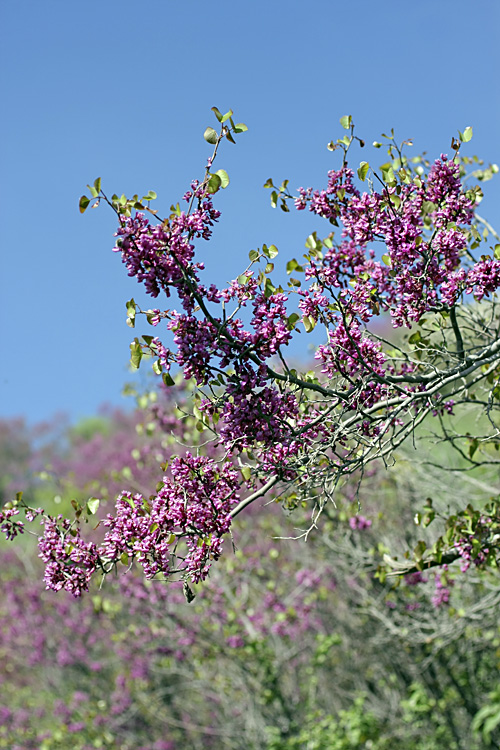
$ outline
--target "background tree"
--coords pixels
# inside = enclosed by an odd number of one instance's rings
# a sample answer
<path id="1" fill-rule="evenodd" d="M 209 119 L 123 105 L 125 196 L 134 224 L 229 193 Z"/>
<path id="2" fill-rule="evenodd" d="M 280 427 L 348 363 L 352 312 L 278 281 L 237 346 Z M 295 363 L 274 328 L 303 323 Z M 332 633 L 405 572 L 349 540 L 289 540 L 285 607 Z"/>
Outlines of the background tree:
<path id="1" fill-rule="evenodd" d="M 457 567 L 381 579 L 376 570 L 385 552 L 413 548 L 429 530 L 413 523 L 425 497 L 431 498 L 438 517 L 481 501 L 499 485 L 495 469 L 486 465 L 472 474 L 452 473 L 447 476 L 448 500 L 442 494 L 443 472 L 426 464 L 428 456 L 409 450 L 388 470 L 372 467 L 361 486 L 347 482 L 324 512 L 322 522 L 307 542 L 275 538 L 296 535 L 296 525 L 308 522 L 308 507 L 284 514 L 276 502 L 263 509 L 264 497 L 239 517 L 236 552 L 224 556 L 205 582 L 193 585 L 197 598 L 187 606 L 181 584 L 146 580 L 139 569 L 119 568 L 119 575 L 79 600 L 40 589 L 41 562 L 24 538 L 14 548 L 3 544 L 1 555 L 0 653 L 2 660 L 0 747 L 50 750 L 99 748 L 173 750 L 184 747 L 266 748 L 270 750 L 301 748 L 356 750 L 368 744 L 379 750 L 400 744 L 414 750 L 444 746 L 456 749 L 494 747 L 498 744 L 498 589 L 495 570 L 472 567 L 464 576 Z M 33 485 L 32 501 L 67 516 L 74 501 L 83 504 L 96 487 L 115 486 L 114 472 L 122 483 L 149 485 L 144 468 L 129 438 L 131 425 L 142 426 L 142 456 L 177 450 L 170 429 L 199 440 L 195 417 L 181 421 L 171 402 L 172 390 L 161 389 L 157 396 L 138 397 L 144 408 L 131 416 L 109 412 L 107 416 L 67 428 L 65 453 L 42 445 L 29 456 L 34 466 L 48 469 Z M 102 433 L 111 436 L 117 451 L 105 464 L 99 451 Z M 86 462 L 81 462 L 81 434 L 86 434 Z M 447 442 L 441 448 L 443 461 L 454 452 Z M 149 464 L 149 480 L 154 483 L 158 466 Z M 57 476 L 49 469 L 57 463 Z"/>

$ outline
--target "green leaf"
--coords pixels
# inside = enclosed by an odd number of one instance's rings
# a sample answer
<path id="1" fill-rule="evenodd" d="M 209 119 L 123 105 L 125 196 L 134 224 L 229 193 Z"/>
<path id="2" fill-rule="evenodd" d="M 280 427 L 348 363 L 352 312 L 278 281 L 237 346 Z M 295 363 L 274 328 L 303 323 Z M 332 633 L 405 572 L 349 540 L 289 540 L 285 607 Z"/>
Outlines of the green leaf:
<path id="1" fill-rule="evenodd" d="M 234 127 L 234 131 L 235 133 L 239 133 L 244 132 L 248 130 L 248 127 L 243 123 L 236 123 Z"/>
<path id="2" fill-rule="evenodd" d="M 395 175 L 392 166 L 385 166 L 385 169 L 383 166 L 382 169 L 383 175 L 385 182 L 389 184 L 394 182 L 395 180 Z"/>
<path id="3" fill-rule="evenodd" d="M 189 605 L 195 598 L 195 595 L 186 580 L 183 583 L 183 593 L 186 600 Z"/>
<path id="4" fill-rule="evenodd" d="M 152 368 L 156 375 L 161 375 L 163 369 L 161 364 L 159 360 L 155 360 L 152 365 Z"/>
<path id="5" fill-rule="evenodd" d="M 260 256 L 259 252 L 256 250 L 251 250 L 249 253 L 249 257 L 250 261 L 254 262 L 258 260 Z"/>
<path id="6" fill-rule="evenodd" d="M 396 194 L 392 194 L 391 193 L 390 198 L 391 203 L 395 209 L 398 209 L 401 203 L 401 197 Z"/>
<path id="7" fill-rule="evenodd" d="M 87 509 L 87 513 L 90 515 L 95 515 L 98 509 L 100 504 L 100 500 L 97 498 L 93 497 L 88 500 L 86 505 Z"/>
<path id="8" fill-rule="evenodd" d="M 287 274 L 291 274 L 294 270 L 300 273 L 304 271 L 303 267 L 298 263 L 296 259 L 292 259 L 287 263 L 286 268 Z"/>
<path id="9" fill-rule="evenodd" d="M 308 316 L 304 316 L 302 320 L 304 326 L 307 333 L 311 332 L 315 327 L 316 326 L 316 322 L 313 317 Z"/>
<path id="10" fill-rule="evenodd" d="M 471 443 L 469 447 L 469 457 L 472 459 L 479 446 L 479 441 L 475 438 L 471 440 Z"/>
<path id="11" fill-rule="evenodd" d="M 427 547 L 425 542 L 421 540 L 417 544 L 414 549 L 414 556 L 417 561 L 421 560 L 425 551 Z"/>
<path id="12" fill-rule="evenodd" d="M 223 117 L 221 113 L 218 109 L 218 108 L 214 106 L 211 109 L 214 113 L 218 121 L 221 122 Z"/>
<path id="13" fill-rule="evenodd" d="M 165 385 L 169 387 L 174 386 L 175 382 L 171 376 L 169 372 L 163 372 L 162 375 L 162 379 Z"/>
<path id="14" fill-rule="evenodd" d="M 270 259 L 274 259 L 278 254 L 278 250 L 274 244 L 273 244 L 268 247 L 268 256 Z"/>
<path id="15" fill-rule="evenodd" d="M 268 180 L 264 183 L 263 187 L 266 188 L 273 188 L 273 182 L 272 178 L 268 178 Z"/>
<path id="16" fill-rule="evenodd" d="M 314 232 L 308 236 L 305 245 L 305 247 L 309 249 L 314 250 L 316 249 L 319 243 L 316 232 Z"/>
<path id="17" fill-rule="evenodd" d="M 79 207 L 80 213 L 84 213 L 90 203 L 90 199 L 85 195 L 82 195 L 79 201 Z"/>
<path id="18" fill-rule="evenodd" d="M 461 136 L 461 141 L 463 142 L 467 142 L 471 140 L 473 135 L 473 129 L 471 126 L 467 126 Z"/>
<path id="19" fill-rule="evenodd" d="M 293 330 L 300 317 L 301 316 L 296 313 L 292 313 L 287 319 L 287 326 L 288 330 Z"/>
<path id="20" fill-rule="evenodd" d="M 220 189 L 222 182 L 221 178 L 217 173 L 209 175 L 211 176 L 207 184 L 207 192 L 210 194 L 214 194 Z"/>
<path id="21" fill-rule="evenodd" d="M 136 314 L 136 304 L 133 298 L 126 302 L 127 318 L 128 318 L 127 322 L 130 326 L 130 327 L 134 327 Z M 128 321 L 132 321 L 129 323 Z"/>
<path id="22" fill-rule="evenodd" d="M 275 191 L 274 190 L 271 194 L 271 204 L 273 208 L 276 208 L 278 200 L 278 193 Z"/>
<path id="23" fill-rule="evenodd" d="M 138 339 L 136 337 L 130 345 L 131 355 L 131 364 L 133 368 L 138 369 L 143 355 L 141 346 Z"/>
<path id="24" fill-rule="evenodd" d="M 204 139 L 209 143 L 213 145 L 217 144 L 218 137 L 216 132 L 213 128 L 209 127 L 207 127 L 204 133 Z"/>
<path id="25" fill-rule="evenodd" d="M 352 117 L 351 115 L 347 115 L 340 118 L 340 123 L 343 128 L 347 130 L 351 129 L 352 121 Z"/>
<path id="26" fill-rule="evenodd" d="M 94 187 L 98 194 L 100 192 L 101 188 L 101 179 L 99 176 L 94 182 Z"/>
<path id="27" fill-rule="evenodd" d="M 364 181 L 366 178 L 369 169 L 369 165 L 366 161 L 362 161 L 357 171 L 358 176 L 360 180 Z"/>
<path id="28" fill-rule="evenodd" d="M 496 259 L 500 259 L 500 244 L 496 244 L 494 248 L 494 256 Z"/>
<path id="29" fill-rule="evenodd" d="M 381 260 L 382 258 L 383 263 L 389 267 L 391 267 L 391 259 L 389 255 L 385 254 L 383 254 Z"/>
<path id="30" fill-rule="evenodd" d="M 230 110 L 225 114 L 224 114 L 221 120 L 221 124 L 225 122 L 232 117 L 234 111 Z"/>
<path id="31" fill-rule="evenodd" d="M 264 293 L 266 297 L 267 298 L 273 295 L 276 291 L 276 287 L 274 286 L 269 278 L 266 278 L 264 288 Z"/>
<path id="32" fill-rule="evenodd" d="M 241 467 L 240 471 L 245 481 L 249 480 L 251 476 L 251 467 L 249 466 L 245 466 Z"/>
<path id="33" fill-rule="evenodd" d="M 215 174 L 219 176 L 221 181 L 221 188 L 224 189 L 229 185 L 230 181 L 229 177 L 226 171 L 222 169 L 220 169 L 215 172 Z"/>
<path id="34" fill-rule="evenodd" d="M 225 138 L 226 136 L 227 140 L 233 144 L 235 144 L 236 143 L 233 137 L 232 136 L 230 131 L 228 130 L 226 133 Z"/>

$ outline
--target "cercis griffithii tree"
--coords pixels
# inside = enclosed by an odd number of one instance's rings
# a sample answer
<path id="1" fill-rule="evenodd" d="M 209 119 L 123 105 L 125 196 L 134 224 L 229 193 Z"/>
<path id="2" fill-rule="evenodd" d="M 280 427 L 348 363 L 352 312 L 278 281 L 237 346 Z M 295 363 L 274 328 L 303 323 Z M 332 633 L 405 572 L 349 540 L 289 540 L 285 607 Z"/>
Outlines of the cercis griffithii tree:
<path id="1" fill-rule="evenodd" d="M 203 136 L 214 147 L 201 181 L 196 180 L 166 218 L 149 206 L 157 194 L 107 197 L 98 179 L 80 201 L 80 210 L 106 202 L 117 214 L 116 248 L 128 270 L 154 299 L 177 298 L 180 308 L 141 309 L 133 299 L 127 303 L 128 322 L 133 328 L 137 314 L 143 314 L 157 334 L 135 339 L 131 346 L 133 365 L 137 367 L 145 354 L 153 356 L 153 370 L 173 387 L 172 367 L 181 368 L 184 378 L 196 382 L 194 399 L 198 430 L 212 440 L 211 450 L 178 453 L 171 461 L 153 497 L 121 493 L 113 513 L 102 520 L 105 536 L 99 544 L 83 540 L 79 528 L 80 508 L 75 522 L 30 510 L 27 517 L 40 514 L 45 527 L 39 550 L 46 563 L 46 586 L 81 594 L 96 570 L 107 574 L 119 564 L 141 563 L 148 578 L 160 574 L 197 582 L 206 576 L 212 561 L 218 558 L 233 518 L 258 498 L 269 493 L 291 506 L 308 502 L 313 526 L 326 503 L 333 500 L 340 481 L 360 481 L 369 462 L 390 461 L 394 452 L 429 416 L 441 433 L 471 465 L 477 462 L 476 450 L 498 445 L 500 354 L 499 319 L 494 298 L 500 283 L 500 245 L 478 251 L 494 230 L 474 212 L 482 194 L 478 186 L 466 186 L 467 171 L 482 181 L 498 169 L 458 155 L 461 145 L 472 137 L 471 127 L 452 140 L 453 158 L 442 155 L 431 164 L 421 157 L 408 158 L 392 133 L 385 137 L 390 160 L 377 171 L 363 160 L 357 170 L 358 183 L 369 187 L 361 193 L 347 159 L 354 144 L 363 147 L 350 117 L 340 119 L 346 134 L 328 147 L 342 156 L 338 169 L 329 171 L 326 189 L 300 188 L 293 197 L 285 180 L 278 188 L 268 179 L 272 205 L 310 211 L 327 221 L 326 236 L 309 235 L 303 260 L 290 259 L 286 265 L 289 281 L 275 281 L 273 260 L 279 252 L 273 244 L 250 252 L 248 266 L 225 288 L 202 283 L 203 263 L 196 259 L 195 242 L 209 239 L 219 215 L 213 196 L 230 182 L 226 171 L 212 169 L 220 145 L 248 129 L 213 107 L 220 131 L 208 127 Z M 286 347 L 297 333 L 323 329 L 323 342 L 315 349 L 316 368 L 301 374 L 286 361 Z M 484 415 L 480 434 L 471 437 L 454 432 L 452 415 L 466 403 Z M 394 327 L 413 331 L 391 343 L 370 329 L 373 319 L 382 315 L 390 318 Z M 452 533 L 434 549 L 433 562 L 440 563 L 447 552 L 461 556 Z M 15 518 L 21 501 L 4 510 L 4 530 L 12 537 L 22 526 Z M 495 529 L 496 519 L 479 516 L 474 523 Z M 496 547 L 483 545 L 483 561 L 496 557 Z M 494 452 L 480 460 L 495 461 Z M 241 320 L 244 307 L 250 325 Z"/>

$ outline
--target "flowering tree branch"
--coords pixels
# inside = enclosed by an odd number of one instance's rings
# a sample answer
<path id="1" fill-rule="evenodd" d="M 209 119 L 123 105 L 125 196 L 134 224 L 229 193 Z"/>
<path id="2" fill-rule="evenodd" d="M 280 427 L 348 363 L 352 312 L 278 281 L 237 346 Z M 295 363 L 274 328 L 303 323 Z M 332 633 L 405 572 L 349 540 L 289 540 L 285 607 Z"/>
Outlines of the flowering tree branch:
<path id="1" fill-rule="evenodd" d="M 221 130 L 206 129 L 204 137 L 214 148 L 201 181 L 194 181 L 182 199 L 188 208 L 172 205 L 170 215 L 162 220 L 149 204 L 157 195 L 107 197 L 97 179 L 80 201 L 81 211 L 104 200 L 118 216 L 116 247 L 130 276 L 135 276 L 152 298 L 176 296 L 182 309 L 141 309 L 132 298 L 127 304 L 128 324 L 133 328 L 139 311 L 163 337 L 145 335 L 131 343 L 131 362 L 138 368 L 144 355 L 154 356 L 153 370 L 171 387 L 173 365 L 195 384 L 194 411 L 198 430 L 212 437 L 211 454 L 183 453 L 166 465 L 157 494 L 148 499 L 125 492 L 119 496 L 115 512 L 101 521 L 106 533 L 101 545 L 83 541 L 79 530 L 64 519 L 46 519 L 40 550 L 47 563 L 46 586 L 69 589 L 78 596 L 96 571 L 107 572 L 136 560 L 147 574 L 201 581 L 220 554 L 233 517 L 267 493 L 290 494 L 311 505 L 313 522 L 345 478 L 362 475 L 370 461 L 389 461 L 400 444 L 414 436 L 423 421 L 434 417 L 438 425 L 453 417 L 458 405 L 469 404 L 486 415 L 491 431 L 481 442 L 499 445 L 500 321 L 493 298 L 500 285 L 500 244 L 490 248 L 476 261 L 472 252 L 494 232 L 474 214 L 482 194 L 479 187 L 464 188 L 468 160 L 459 155 L 460 146 L 473 135 L 470 127 L 452 141 L 453 159 L 443 155 L 433 163 L 404 155 L 405 146 L 386 136 L 390 160 L 377 171 L 363 160 L 356 172 L 360 183 L 368 181 L 369 190 L 360 193 L 347 155 L 357 138 L 351 118 L 340 119 L 347 133 L 328 148 L 342 151 L 342 167 L 329 171 L 326 189 L 300 188 L 294 198 L 286 180 L 278 187 L 268 179 L 272 205 L 310 211 L 330 224 L 327 237 L 308 236 L 304 260 L 290 259 L 286 266 L 289 282 L 274 283 L 275 245 L 251 251 L 247 268 L 225 288 L 201 283 L 204 264 L 195 258 L 195 242 L 209 239 L 220 214 L 214 205 L 214 195 L 230 183 L 226 170 L 211 171 L 221 143 L 247 130 L 246 126 L 212 108 Z M 286 362 L 285 349 L 302 330 L 309 334 L 321 325 L 326 336 L 315 352 L 316 368 L 300 374 Z M 393 344 L 371 332 L 372 321 L 384 314 L 396 329 L 413 331 Z M 12 522 L 4 510 L 4 529 L 12 536 Z M 245 308 L 251 310 L 250 326 L 240 316 Z"/>

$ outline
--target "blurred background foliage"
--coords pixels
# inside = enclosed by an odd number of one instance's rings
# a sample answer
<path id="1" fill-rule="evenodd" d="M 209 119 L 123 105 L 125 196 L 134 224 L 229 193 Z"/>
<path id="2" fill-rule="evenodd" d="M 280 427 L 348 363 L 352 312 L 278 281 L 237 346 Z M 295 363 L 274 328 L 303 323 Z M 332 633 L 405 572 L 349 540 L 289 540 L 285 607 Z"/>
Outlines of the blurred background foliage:
<path id="1" fill-rule="evenodd" d="M 457 467 L 449 445 L 400 452 L 393 468 L 375 467 L 360 485 L 346 483 L 307 541 L 296 539 L 309 524 L 307 509 L 295 506 L 293 496 L 252 507 L 234 523 L 233 542 L 188 606 L 180 585 L 146 580 L 127 568 L 77 602 L 64 593 L 44 592 L 34 538 L 26 533 L 21 546 L 1 543 L 0 656 L 1 663 L 0 746 L 12 750 L 91 750 L 175 750 L 185 747 L 284 750 L 387 750 L 399 746 L 414 750 L 494 748 L 500 742 L 500 632 L 497 615 L 500 598 L 496 570 L 461 572 L 457 564 L 398 577 L 382 577 L 376 572 L 385 555 L 401 556 L 430 533 L 413 522 L 430 498 L 438 516 L 474 504 L 479 508 L 498 492 L 498 478 L 486 465 L 471 472 L 445 472 L 434 464 Z M 59 415 L 53 422 L 29 428 L 22 420 L 2 421 L 0 454 L 3 500 L 22 486 L 29 504 L 54 512 L 68 513 L 71 502 L 85 502 L 91 495 L 101 499 L 100 517 L 111 511 L 113 497 L 120 489 L 154 493 L 162 462 L 180 448 L 176 441 L 203 449 L 204 436 L 195 430 L 193 420 L 165 389 L 137 395 L 137 410 L 126 413 L 112 409 L 72 426 Z M 87 533 L 100 534 L 92 516 Z"/>

